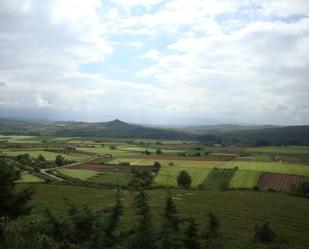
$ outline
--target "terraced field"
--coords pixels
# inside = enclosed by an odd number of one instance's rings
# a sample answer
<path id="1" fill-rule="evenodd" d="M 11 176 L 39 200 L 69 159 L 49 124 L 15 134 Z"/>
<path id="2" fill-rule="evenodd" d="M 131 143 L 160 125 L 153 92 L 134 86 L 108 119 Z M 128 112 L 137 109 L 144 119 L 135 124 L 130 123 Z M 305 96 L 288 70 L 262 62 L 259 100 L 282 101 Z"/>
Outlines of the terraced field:
<path id="1" fill-rule="evenodd" d="M 204 189 L 209 190 L 221 189 L 223 185 L 223 184 L 227 187 L 228 187 L 230 182 L 234 175 L 236 171 L 236 169 L 215 169 L 211 170 L 204 182 L 203 182 L 201 187 Z"/>
<path id="2" fill-rule="evenodd" d="M 250 189 L 256 186 L 257 186 L 258 181 L 262 173 L 257 171 L 247 170 L 237 170 L 234 175 L 229 185 L 230 188 L 245 188 Z"/>

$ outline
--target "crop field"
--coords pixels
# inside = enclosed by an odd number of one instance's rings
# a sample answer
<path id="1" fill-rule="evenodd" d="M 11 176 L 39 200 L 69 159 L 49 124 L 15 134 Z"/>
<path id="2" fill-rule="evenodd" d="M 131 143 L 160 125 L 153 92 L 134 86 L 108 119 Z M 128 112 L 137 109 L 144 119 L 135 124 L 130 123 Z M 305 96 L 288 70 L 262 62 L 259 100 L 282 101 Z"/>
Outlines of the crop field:
<path id="1" fill-rule="evenodd" d="M 108 185 L 121 186 L 127 186 L 133 178 L 131 173 L 127 172 L 101 172 L 96 175 L 88 179 L 91 182 L 100 183 Z"/>
<path id="2" fill-rule="evenodd" d="M 65 159 L 69 160 L 82 161 L 87 159 L 91 157 L 83 155 L 82 155 L 70 153 L 70 154 L 59 153 L 41 150 L 5 150 L 2 152 L 10 156 L 16 156 L 22 154 L 28 154 L 32 157 L 36 158 L 40 155 L 44 156 L 46 160 L 53 161 L 57 155 L 61 154 Z"/>
<path id="3" fill-rule="evenodd" d="M 61 168 L 56 170 L 57 171 L 62 174 L 70 177 L 75 178 L 86 181 L 98 183 L 102 183 L 107 185 L 124 186 L 128 185 L 132 178 L 132 174 L 131 173 L 123 172 L 111 172 L 103 171 L 105 172 L 100 172 L 93 170 L 75 169 Z"/>
<path id="4" fill-rule="evenodd" d="M 309 154 L 309 147 L 301 146 L 269 146 L 265 147 L 260 147 L 248 148 L 247 151 L 250 152 L 270 153 L 287 154 Z"/>
<path id="5" fill-rule="evenodd" d="M 257 171 L 247 170 L 237 170 L 234 175 L 230 182 L 229 187 L 234 188 L 245 188 L 250 189 L 256 186 L 257 186 L 258 181 L 262 173 Z"/>
<path id="6" fill-rule="evenodd" d="M 290 241 L 292 245 L 298 245 L 298 248 L 304 249 L 309 247 L 309 238 L 305 232 L 309 226 L 309 202 L 305 199 L 283 193 L 247 191 L 195 191 L 171 189 L 170 192 L 174 198 L 174 201 L 181 215 L 188 217 L 192 216 L 202 223 L 206 221 L 208 211 L 214 212 L 219 217 L 222 231 L 226 236 L 233 236 L 244 239 L 251 239 L 253 236 L 255 224 L 269 221 L 274 230 L 282 237 Z M 54 213 L 63 215 L 66 209 L 63 200 L 64 197 L 68 198 L 72 203 L 81 206 L 86 205 L 97 210 L 112 206 L 115 201 L 115 191 L 108 189 L 100 189 L 74 186 L 56 185 L 40 185 L 35 185 L 35 194 L 31 204 L 34 208 L 31 216 L 29 220 L 37 220 L 47 207 Z M 162 216 L 164 203 L 164 198 L 167 194 L 167 190 L 150 190 L 146 192 L 149 196 L 151 211 L 153 215 L 155 226 L 159 225 Z M 130 191 L 123 191 L 123 197 L 122 201 L 124 205 L 128 209 L 121 220 L 121 228 L 129 228 L 133 225 L 132 206 L 132 198 L 134 193 Z"/>
<path id="7" fill-rule="evenodd" d="M 5 136 L 7 135 L 1 135 L 0 133 L 0 139 L 3 140 L 7 140 L 7 143 L 39 143 L 41 138 L 39 137 L 31 136 L 13 135 Z"/>
<path id="8" fill-rule="evenodd" d="M 196 168 L 176 167 L 161 167 L 161 168 L 158 174 L 154 179 L 154 185 L 165 186 L 177 186 L 177 177 L 180 171 L 182 170 L 186 170 L 189 174 L 191 176 L 192 182 L 191 187 L 195 188 L 205 180 L 211 170 L 210 169 Z"/>
<path id="9" fill-rule="evenodd" d="M 297 164 L 290 164 L 275 162 L 263 162 L 241 161 L 214 161 L 178 160 L 156 159 L 145 159 L 123 158 L 116 159 L 112 159 L 109 163 L 113 163 L 117 164 L 122 161 L 129 162 L 133 165 L 152 165 L 156 161 L 160 162 L 162 166 L 167 166 L 171 162 L 175 165 L 171 167 L 177 167 L 200 168 L 215 168 L 213 167 L 222 168 L 232 168 L 237 167 L 243 170 L 251 170 L 263 172 L 269 172 L 289 174 L 302 175 L 309 176 L 309 166 L 305 165 Z"/>
<path id="10" fill-rule="evenodd" d="M 257 185 L 260 189 L 265 190 L 288 191 L 286 192 L 291 191 L 291 185 L 294 184 L 300 183 L 305 181 L 309 181 L 309 177 L 298 176 L 294 175 L 277 174 L 271 173 L 263 173 L 260 178 Z"/>
<path id="11" fill-rule="evenodd" d="M 109 146 L 104 146 L 106 147 L 82 147 L 78 148 L 79 150 L 89 152 L 94 153 L 98 155 L 102 155 L 109 154 L 113 156 L 114 157 L 120 157 L 133 156 L 142 153 L 138 153 L 133 151 L 124 151 L 117 149 L 117 145 L 115 150 L 110 149 Z"/>
<path id="12" fill-rule="evenodd" d="M 234 175 L 236 170 L 234 169 L 212 169 L 205 180 L 202 184 L 202 188 L 207 190 L 220 189 L 223 184 L 227 187 L 229 184 Z"/>
<path id="13" fill-rule="evenodd" d="M 16 182 L 23 183 L 30 183 L 39 182 L 43 182 L 44 180 L 40 178 L 29 173 L 25 173 L 21 175 L 21 178 Z"/>
<path id="14" fill-rule="evenodd" d="M 87 180 L 92 177 L 96 176 L 98 173 L 97 171 L 89 170 L 74 169 L 62 168 L 58 168 L 60 169 L 56 169 L 56 171 L 62 174 L 70 177 L 75 178 L 82 180 Z"/>

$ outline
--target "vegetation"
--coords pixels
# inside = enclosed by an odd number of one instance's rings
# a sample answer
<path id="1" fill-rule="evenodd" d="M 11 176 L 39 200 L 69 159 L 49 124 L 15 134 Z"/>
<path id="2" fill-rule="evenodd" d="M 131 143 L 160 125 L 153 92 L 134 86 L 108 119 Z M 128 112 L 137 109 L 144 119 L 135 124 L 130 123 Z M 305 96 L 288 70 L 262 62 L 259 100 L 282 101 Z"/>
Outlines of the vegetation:
<path id="1" fill-rule="evenodd" d="M 187 171 L 183 170 L 181 170 L 177 178 L 177 183 L 179 187 L 185 188 L 189 188 L 191 185 L 192 181 L 190 176 Z"/>

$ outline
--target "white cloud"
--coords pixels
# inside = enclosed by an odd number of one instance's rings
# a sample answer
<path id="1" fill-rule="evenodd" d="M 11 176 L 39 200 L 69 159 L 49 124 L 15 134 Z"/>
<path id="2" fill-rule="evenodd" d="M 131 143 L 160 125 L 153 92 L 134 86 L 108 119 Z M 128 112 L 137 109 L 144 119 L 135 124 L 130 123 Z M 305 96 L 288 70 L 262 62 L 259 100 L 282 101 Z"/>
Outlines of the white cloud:
<path id="1" fill-rule="evenodd" d="M 128 45 L 128 46 L 133 47 L 139 48 L 144 46 L 144 44 L 142 42 L 138 41 L 132 41 L 134 42 L 130 42 Z"/>
<path id="2" fill-rule="evenodd" d="M 226 0 L 177 0 L 163 1 L 119 0 L 107 1 L 93 0 L 47 1 L 31 0 L 25 1 L 21 4 L 16 0 L 8 0 L 0 2 L 0 114 L 23 109 L 50 115 L 57 119 L 75 119 L 100 120 L 115 117 L 137 122 L 190 122 L 194 120 L 220 122 L 295 123 L 309 123 L 308 87 L 309 71 L 309 19 L 303 16 L 308 14 L 308 2 L 299 0 L 292 1 L 286 0 L 257 1 L 241 0 L 234 1 Z"/>

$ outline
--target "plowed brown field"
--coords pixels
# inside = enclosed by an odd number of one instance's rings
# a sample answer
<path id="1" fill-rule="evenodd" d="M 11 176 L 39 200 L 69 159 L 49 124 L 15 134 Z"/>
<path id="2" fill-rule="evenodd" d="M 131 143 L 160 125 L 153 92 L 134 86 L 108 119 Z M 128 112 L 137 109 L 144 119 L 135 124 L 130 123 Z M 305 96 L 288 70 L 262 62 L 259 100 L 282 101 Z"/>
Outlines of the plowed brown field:
<path id="1" fill-rule="evenodd" d="M 268 190 L 270 189 L 280 191 L 291 191 L 290 186 L 291 188 L 291 184 L 300 183 L 305 181 L 309 181 L 309 177 L 293 175 L 283 174 L 273 173 L 269 173 L 265 172 L 267 173 L 262 173 L 257 185 L 262 190 Z"/>

